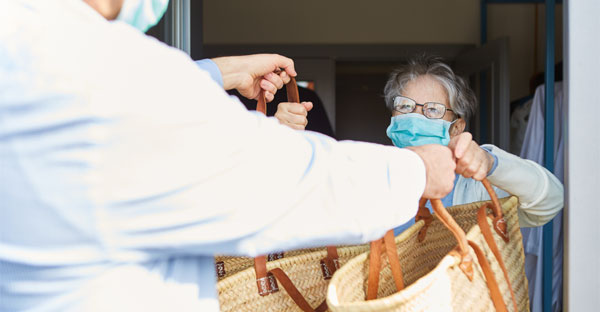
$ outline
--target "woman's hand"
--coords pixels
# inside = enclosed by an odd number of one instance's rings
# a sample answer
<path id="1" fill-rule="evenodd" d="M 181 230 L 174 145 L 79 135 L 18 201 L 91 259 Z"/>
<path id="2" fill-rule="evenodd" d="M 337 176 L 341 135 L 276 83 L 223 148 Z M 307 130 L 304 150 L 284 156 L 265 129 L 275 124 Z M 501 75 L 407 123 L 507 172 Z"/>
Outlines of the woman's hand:
<path id="1" fill-rule="evenodd" d="M 456 160 L 456 173 L 463 175 L 465 177 L 474 179 L 480 181 L 486 177 L 493 166 L 494 162 L 493 156 L 479 146 L 476 142 L 472 140 L 472 136 L 469 132 L 464 132 L 453 137 L 450 141 L 448 147 L 453 151 L 453 155 Z"/>
<path id="2" fill-rule="evenodd" d="M 278 105 L 277 110 L 274 116 L 278 119 L 280 123 L 294 129 L 300 130 L 304 130 L 308 122 L 307 116 L 309 111 L 312 109 L 313 105 L 311 102 L 293 103 L 287 102 L 283 102 Z"/>

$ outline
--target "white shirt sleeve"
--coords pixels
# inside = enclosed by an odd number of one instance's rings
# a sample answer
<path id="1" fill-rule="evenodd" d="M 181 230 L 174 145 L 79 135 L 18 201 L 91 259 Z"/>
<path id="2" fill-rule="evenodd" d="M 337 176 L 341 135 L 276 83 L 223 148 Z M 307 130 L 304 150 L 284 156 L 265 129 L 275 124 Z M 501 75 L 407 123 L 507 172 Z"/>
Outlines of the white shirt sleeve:
<path id="1" fill-rule="evenodd" d="M 562 183 L 551 173 L 547 170 L 533 161 L 520 158 L 504 151 L 493 145 L 484 145 L 492 151 L 498 158 L 498 167 L 488 178 L 492 184 L 515 196 L 519 197 L 519 220 L 521 227 L 539 226 L 545 224 L 557 215 L 564 205 L 564 192 Z"/>
<path id="2" fill-rule="evenodd" d="M 210 81 L 207 75 L 198 75 L 195 88 L 176 88 L 172 90 L 184 103 L 172 101 L 168 106 L 161 102 L 152 102 L 153 95 L 143 101 L 145 107 L 126 109 L 127 116 L 108 128 L 109 136 L 114 139 L 114 145 L 102 150 L 101 181 L 94 189 L 102 190 L 102 227 L 109 231 L 110 243 L 121 248 L 139 250 L 176 249 L 180 252 L 213 254 L 218 253 L 255 255 L 271 251 L 330 244 L 364 243 L 382 236 L 385 231 L 414 218 L 418 200 L 424 189 L 424 165 L 418 156 L 411 151 L 357 142 L 340 142 L 316 133 L 295 131 L 280 125 L 276 120 L 249 112 L 235 99 L 228 96 Z M 144 111 L 145 118 L 136 117 L 138 109 Z"/>
<path id="3" fill-rule="evenodd" d="M 89 214 L 87 235 L 95 236 L 110 257 L 125 261 L 144 259 L 157 254 L 210 254 L 221 253 L 254 255 L 271 251 L 319 245 L 368 242 L 415 216 L 418 199 L 424 190 L 425 174 L 422 160 L 411 151 L 358 142 L 337 142 L 320 134 L 295 131 L 280 125 L 275 119 L 248 112 L 238 100 L 229 96 L 184 53 L 145 36 L 119 22 L 112 22 L 108 31 L 102 21 L 103 33 L 92 40 L 86 38 L 85 28 L 55 45 L 42 42 L 30 45 L 44 50 L 30 52 L 45 55 L 54 53 L 65 61 L 46 61 L 42 57 L 28 75 L 35 76 L 40 85 L 31 86 L 25 76 L 20 90 L 34 100 L 27 110 L 7 111 L 7 133 L 24 133 L 30 129 L 43 132 L 44 152 L 18 159 L 22 163 L 35 163 L 29 178 L 36 180 L 35 191 L 47 204 L 46 211 L 56 211 L 57 225 L 72 218 L 74 228 L 81 227 L 71 214 Z M 10 148 L 41 146 L 26 135 L 10 138 L 21 143 Z M 90 57 L 85 61 L 75 61 L 83 55 Z M 79 190 L 72 193 L 54 190 Z"/>
<path id="4" fill-rule="evenodd" d="M 494 187 L 498 197 L 502 198 L 513 194 L 519 198 L 518 214 L 520 227 L 534 227 L 543 225 L 556 216 L 562 208 L 564 203 L 563 185 L 554 175 L 544 168 L 533 162 L 508 153 L 491 144 L 482 145 L 498 158 L 497 167 L 487 178 Z M 481 182 L 472 179 L 459 176 L 455 188 L 453 200 L 454 205 L 469 203 L 484 200 L 489 200 L 489 196 Z"/>
<path id="5" fill-rule="evenodd" d="M 0 2 L 0 310 L 79 311 L 88 308 L 110 310 L 180 310 L 217 311 L 213 254 L 219 253 L 252 255 L 306 246 L 366 242 L 413 217 L 426 180 L 422 160 L 411 151 L 357 142 L 338 142 L 318 134 L 291 130 L 279 125 L 275 119 L 248 112 L 235 98 L 229 97 L 208 73 L 198 68 L 187 55 L 146 36 L 119 21 L 108 22 L 83 1 L 47 1 L 25 0 Z"/>
<path id="6" fill-rule="evenodd" d="M 0 102 L 3 165 L 9 169 L 0 194 L 7 201 L 1 226 L 9 233 L 6 243 L 16 250 L 6 252 L 6 260 L 58 264 L 109 258 L 118 261 L 138 261 L 176 254 L 212 255 L 218 253 L 254 255 L 272 251 L 318 245 L 362 243 L 381 237 L 385 231 L 404 223 L 415 215 L 418 201 L 425 187 L 425 169 L 421 159 L 409 150 L 357 142 L 340 142 L 316 133 L 295 131 L 280 125 L 275 119 L 249 112 L 236 98 L 232 98 L 184 53 L 161 43 L 118 21 L 106 22 L 85 4 L 75 3 L 69 8 L 89 18 L 74 28 L 70 19 L 60 23 L 47 21 L 54 31 L 44 35 L 25 36 L 9 31 L 0 33 L 7 42 L 19 42 L 8 49 L 3 49 Z M 20 23 L 22 32 L 36 34 L 44 32 L 31 23 Z M 41 229 L 35 233 L 19 234 L 30 228 Z M 36 257 L 26 256 L 35 251 Z"/>

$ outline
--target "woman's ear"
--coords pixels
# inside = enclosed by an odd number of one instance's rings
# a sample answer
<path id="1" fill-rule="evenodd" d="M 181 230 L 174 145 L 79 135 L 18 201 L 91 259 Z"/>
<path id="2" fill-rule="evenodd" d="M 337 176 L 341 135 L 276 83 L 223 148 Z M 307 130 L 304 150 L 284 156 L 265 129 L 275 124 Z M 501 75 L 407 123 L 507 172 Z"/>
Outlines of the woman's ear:
<path id="1" fill-rule="evenodd" d="M 464 130 L 466 126 L 466 123 L 464 119 L 460 118 L 454 122 L 449 130 L 450 133 L 450 137 L 453 137 L 462 133 Z"/>

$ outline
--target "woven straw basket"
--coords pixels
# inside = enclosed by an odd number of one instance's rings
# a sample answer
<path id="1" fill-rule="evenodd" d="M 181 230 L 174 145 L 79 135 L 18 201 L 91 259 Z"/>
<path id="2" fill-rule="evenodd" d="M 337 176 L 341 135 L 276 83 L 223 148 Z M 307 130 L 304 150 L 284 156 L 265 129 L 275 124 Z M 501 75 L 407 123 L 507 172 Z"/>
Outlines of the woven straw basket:
<path id="1" fill-rule="evenodd" d="M 255 269 L 251 267 L 218 282 L 217 287 L 221 311 L 302 311 L 288 294 L 284 288 L 279 285 L 279 290 L 266 296 L 259 296 L 257 287 Z M 267 262 L 267 269 L 280 268 L 286 273 L 298 290 L 304 297 L 311 307 L 315 308 L 325 301 L 327 285 L 331 279 L 325 279 L 322 271 L 321 260 L 327 256 L 327 251 L 322 249 L 319 251 L 311 252 Z M 368 244 L 342 247 L 337 248 L 340 266 L 352 258 L 369 250 Z"/>
<path id="2" fill-rule="evenodd" d="M 473 265 L 474 276 L 471 282 L 458 267 L 459 261 L 456 256 L 449 254 L 457 244 L 455 237 L 442 223 L 435 214 L 434 219 L 428 227 L 424 241 L 418 242 L 419 231 L 426 225 L 424 221 L 420 221 L 395 238 L 396 246 L 403 274 L 405 289 L 397 291 L 387 257 L 381 256 L 382 269 L 379 278 L 378 299 L 366 301 L 369 266 L 369 251 L 351 260 L 334 274 L 328 289 L 327 303 L 331 311 L 493 311 L 494 307 L 480 265 Z M 512 197 L 500 200 L 510 241 L 507 243 L 497 235 L 493 236 L 502 256 L 515 296 L 518 311 L 528 311 L 529 307 L 527 282 L 524 271 L 524 255 L 517 213 L 518 198 Z M 477 212 L 485 201 L 446 208 L 450 214 L 467 234 L 467 239 L 476 243 L 483 252 L 490 265 L 507 308 L 512 312 L 511 296 L 509 288 L 499 265 L 482 235 L 477 222 Z M 477 259 L 473 249 L 469 247 L 469 252 L 473 259 Z"/>
<path id="3" fill-rule="evenodd" d="M 254 258 L 248 257 L 222 256 L 215 256 L 215 263 L 217 274 L 218 280 L 221 280 L 232 275 L 249 268 L 253 267 L 254 263 Z M 268 261 L 272 261 L 287 257 L 291 257 L 312 252 L 325 250 L 325 247 L 315 248 L 295 250 L 290 251 L 271 254 L 267 256 Z"/>

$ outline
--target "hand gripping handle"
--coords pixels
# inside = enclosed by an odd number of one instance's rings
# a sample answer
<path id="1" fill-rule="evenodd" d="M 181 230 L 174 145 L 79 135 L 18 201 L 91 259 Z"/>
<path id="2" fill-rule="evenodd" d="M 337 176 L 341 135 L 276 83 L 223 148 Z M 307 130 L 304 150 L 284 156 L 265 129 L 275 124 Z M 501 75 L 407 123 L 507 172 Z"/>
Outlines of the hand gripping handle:
<path id="1" fill-rule="evenodd" d="M 300 102 L 298 89 L 296 81 L 294 77 L 290 77 L 290 81 L 286 84 L 287 98 L 289 102 L 298 103 Z M 261 90 L 258 98 L 256 111 L 260 112 L 266 115 L 267 114 L 266 105 L 266 100 L 263 89 Z"/>

